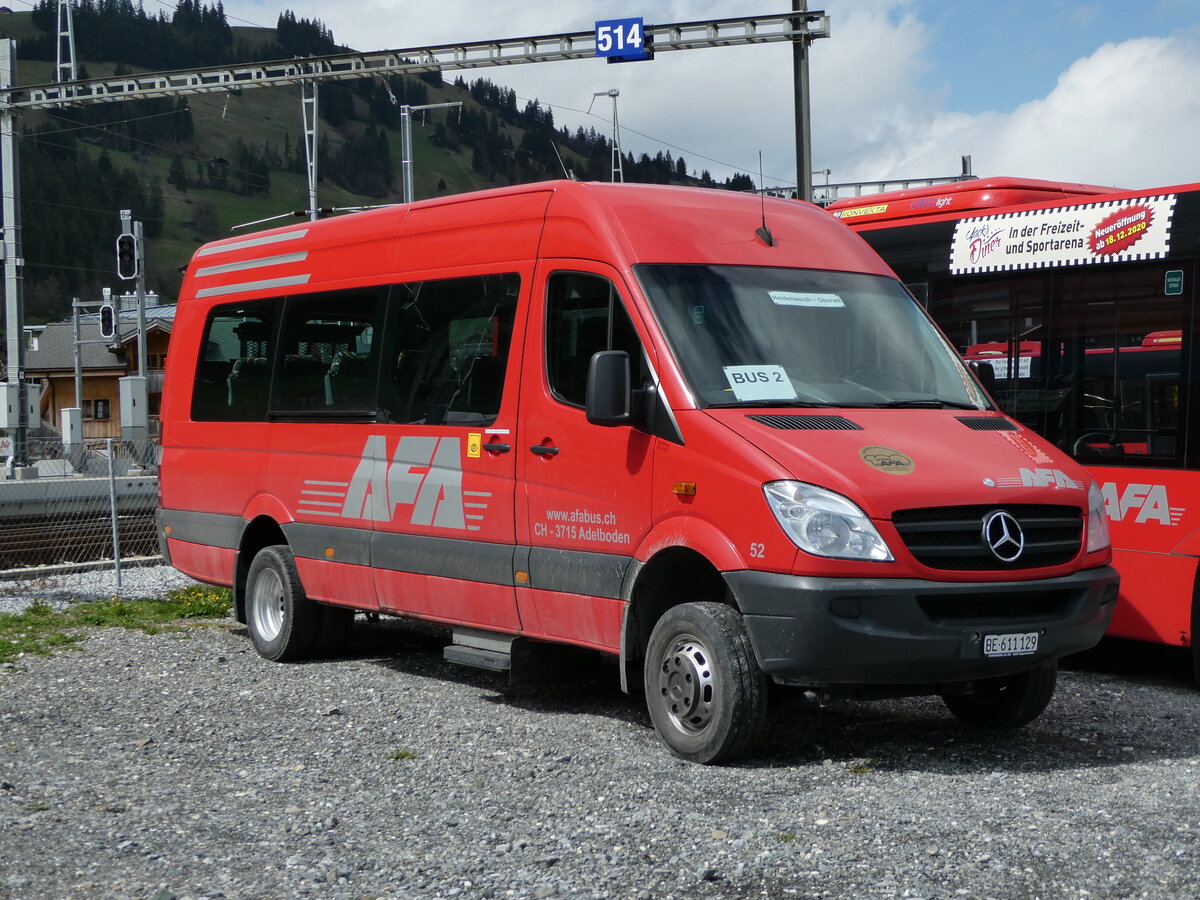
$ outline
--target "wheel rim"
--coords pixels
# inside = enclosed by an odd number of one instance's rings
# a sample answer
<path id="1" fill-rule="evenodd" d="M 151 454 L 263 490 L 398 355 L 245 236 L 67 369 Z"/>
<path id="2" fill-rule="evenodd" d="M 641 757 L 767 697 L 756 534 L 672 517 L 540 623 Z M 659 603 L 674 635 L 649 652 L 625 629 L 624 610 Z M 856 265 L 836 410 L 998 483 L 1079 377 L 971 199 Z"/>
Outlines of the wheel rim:
<path id="1" fill-rule="evenodd" d="M 699 639 L 690 634 L 681 634 L 671 641 L 659 668 L 658 687 L 663 706 L 674 726 L 686 734 L 697 734 L 705 730 L 711 722 L 715 711 L 716 678 L 710 651 Z"/>
<path id="2" fill-rule="evenodd" d="M 251 596 L 251 623 L 256 633 L 265 641 L 273 641 L 281 632 L 283 620 L 284 596 L 282 581 L 277 573 L 271 569 L 263 569 L 255 580 Z"/>

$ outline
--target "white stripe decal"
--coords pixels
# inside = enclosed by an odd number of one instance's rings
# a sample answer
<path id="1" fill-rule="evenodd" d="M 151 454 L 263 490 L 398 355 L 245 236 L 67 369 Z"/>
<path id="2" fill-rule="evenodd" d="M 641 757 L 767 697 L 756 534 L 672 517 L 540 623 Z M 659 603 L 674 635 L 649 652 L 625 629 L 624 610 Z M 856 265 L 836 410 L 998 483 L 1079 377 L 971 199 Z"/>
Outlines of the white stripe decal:
<path id="1" fill-rule="evenodd" d="M 284 277 L 259 281 L 233 284 L 197 290 L 196 297 L 201 298 L 241 292 L 248 292 L 272 288 L 302 285 L 308 282 L 311 277 L 311 272 L 301 275 Z"/>
<path id="2" fill-rule="evenodd" d="M 219 254 L 254 247 L 281 242 L 300 239 L 307 235 L 309 229 L 305 228 L 296 231 L 253 237 L 227 244 L 203 247 L 198 250 L 195 256 L 199 257 Z"/>
<path id="3" fill-rule="evenodd" d="M 307 251 L 259 258 L 244 261 L 201 268 L 195 273 L 198 278 L 245 270 L 305 261 L 307 257 Z"/>

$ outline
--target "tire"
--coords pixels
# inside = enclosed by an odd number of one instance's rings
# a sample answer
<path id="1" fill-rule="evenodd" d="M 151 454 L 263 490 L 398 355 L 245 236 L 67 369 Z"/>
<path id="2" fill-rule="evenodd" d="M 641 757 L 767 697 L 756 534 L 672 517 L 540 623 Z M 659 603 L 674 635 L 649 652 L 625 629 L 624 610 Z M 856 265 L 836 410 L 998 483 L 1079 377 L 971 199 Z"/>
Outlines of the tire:
<path id="1" fill-rule="evenodd" d="M 273 545 L 262 548 L 251 563 L 246 584 L 246 619 L 250 638 L 256 650 L 263 658 L 276 661 L 290 661 L 308 658 L 312 653 L 322 619 L 322 608 L 306 596 L 296 568 L 293 554 L 286 545 Z"/>
<path id="2" fill-rule="evenodd" d="M 644 666 L 644 681 L 647 706 L 655 728 L 675 756 L 700 763 L 727 761 L 744 752 L 755 739 L 765 720 L 767 704 L 767 679 L 758 667 L 741 615 L 732 607 L 714 602 L 687 603 L 668 610 L 656 624 L 649 639 Z"/>
<path id="3" fill-rule="evenodd" d="M 999 729 L 1018 728 L 1036 719 L 1047 707 L 1054 693 L 1057 677 L 1057 661 L 1048 665 L 1014 675 L 980 680 L 970 694 L 943 694 L 943 701 L 952 714 L 961 721 L 978 728 Z"/>

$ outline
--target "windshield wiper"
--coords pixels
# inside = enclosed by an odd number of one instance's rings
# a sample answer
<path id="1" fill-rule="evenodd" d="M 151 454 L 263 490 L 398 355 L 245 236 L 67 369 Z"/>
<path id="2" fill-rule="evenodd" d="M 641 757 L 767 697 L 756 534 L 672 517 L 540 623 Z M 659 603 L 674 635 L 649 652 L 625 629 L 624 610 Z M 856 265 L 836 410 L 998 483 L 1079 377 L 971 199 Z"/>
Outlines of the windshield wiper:
<path id="1" fill-rule="evenodd" d="M 758 400 L 738 401 L 726 403 L 709 403 L 706 408 L 712 409 L 729 408 L 793 408 L 797 407 L 808 408 L 828 408 L 842 405 L 835 402 L 819 401 L 806 401 L 798 400 Z"/>
<path id="2" fill-rule="evenodd" d="M 974 404 L 955 400 L 937 398 L 930 398 L 926 399 L 897 400 L 865 405 L 874 408 L 947 408 L 977 411 L 984 411 Z"/>

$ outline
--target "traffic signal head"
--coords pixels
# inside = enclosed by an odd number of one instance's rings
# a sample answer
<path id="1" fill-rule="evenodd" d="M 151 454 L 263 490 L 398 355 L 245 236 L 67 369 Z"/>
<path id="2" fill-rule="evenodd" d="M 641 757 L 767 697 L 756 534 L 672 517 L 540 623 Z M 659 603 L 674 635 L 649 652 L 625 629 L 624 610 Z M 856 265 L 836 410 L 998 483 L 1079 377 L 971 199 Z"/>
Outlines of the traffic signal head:
<path id="1" fill-rule="evenodd" d="M 131 234 L 122 234 L 117 239 L 116 245 L 117 267 L 117 273 L 120 278 L 127 280 L 136 278 L 138 274 L 139 262 L 137 258 L 137 250 L 135 237 Z"/>
<path id="2" fill-rule="evenodd" d="M 110 339 L 115 336 L 116 328 L 116 319 L 114 306 L 110 304 L 105 304 L 100 307 L 99 314 L 101 336 L 106 339 Z"/>

